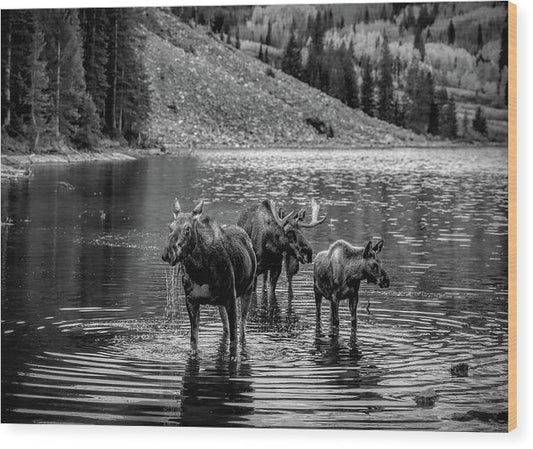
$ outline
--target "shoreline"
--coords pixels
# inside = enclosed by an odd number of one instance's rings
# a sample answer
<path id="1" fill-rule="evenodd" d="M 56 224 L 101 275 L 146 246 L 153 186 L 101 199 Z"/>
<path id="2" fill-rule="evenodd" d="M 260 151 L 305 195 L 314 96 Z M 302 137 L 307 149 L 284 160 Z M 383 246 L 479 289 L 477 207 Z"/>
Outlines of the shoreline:
<path id="1" fill-rule="evenodd" d="M 156 148 L 144 149 L 120 148 L 116 150 L 97 152 L 84 152 L 73 150 L 63 153 L 44 153 L 40 154 L 30 153 L 0 153 L 1 159 L 1 181 L 30 177 L 32 173 L 30 167 L 34 165 L 55 164 L 64 164 L 86 162 L 95 162 L 130 161 L 147 157 L 171 155 L 192 155 L 196 152 L 220 150 L 235 151 L 287 150 L 296 151 L 315 150 L 332 151 L 341 150 L 345 151 L 350 150 L 356 151 L 373 149 L 382 150 L 407 149 L 442 149 L 479 148 L 483 147 L 494 148 L 507 148 L 507 142 L 466 142 L 428 141 L 423 144 L 417 143 L 398 145 L 383 145 L 351 146 L 341 145 L 337 147 L 323 146 L 282 146 L 278 145 L 274 147 L 270 145 L 249 147 L 245 146 L 228 147 L 212 146 L 200 146 L 193 148 L 168 145 L 165 149 Z"/>

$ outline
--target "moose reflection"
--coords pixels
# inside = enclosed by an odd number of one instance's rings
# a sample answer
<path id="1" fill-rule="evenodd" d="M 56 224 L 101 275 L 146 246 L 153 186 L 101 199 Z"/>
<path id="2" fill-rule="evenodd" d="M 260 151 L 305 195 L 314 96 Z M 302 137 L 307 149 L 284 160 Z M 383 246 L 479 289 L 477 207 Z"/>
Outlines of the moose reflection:
<path id="1" fill-rule="evenodd" d="M 341 300 L 348 299 L 351 315 L 352 334 L 356 332 L 357 326 L 357 307 L 359 299 L 360 282 L 366 279 L 368 283 L 378 284 L 382 289 L 390 286 L 389 276 L 383 268 L 380 256 L 385 241 L 381 240 L 373 247 L 371 241 L 364 247 L 355 247 L 342 240 L 338 240 L 330 246 L 328 250 L 317 254 L 314 264 L 314 290 L 316 306 L 316 313 L 317 323 L 320 323 L 322 297 L 331 302 L 331 323 L 333 327 L 338 327 L 339 323 L 338 307 Z"/>
<path id="2" fill-rule="evenodd" d="M 241 298 L 241 333 L 244 338 L 246 318 L 256 272 L 256 257 L 249 237 L 242 229 L 234 225 L 220 226 L 212 219 L 203 215 L 204 201 L 200 202 L 190 213 L 182 213 L 177 198 L 172 207 L 174 221 L 169 225 L 170 231 L 168 243 L 163 252 L 162 259 L 173 266 L 179 263 L 182 271 L 182 277 L 191 329 L 191 348 L 197 349 L 200 312 L 200 304 L 217 305 L 219 308 L 225 334 L 229 331 L 231 344 L 237 343 L 237 298 Z"/>

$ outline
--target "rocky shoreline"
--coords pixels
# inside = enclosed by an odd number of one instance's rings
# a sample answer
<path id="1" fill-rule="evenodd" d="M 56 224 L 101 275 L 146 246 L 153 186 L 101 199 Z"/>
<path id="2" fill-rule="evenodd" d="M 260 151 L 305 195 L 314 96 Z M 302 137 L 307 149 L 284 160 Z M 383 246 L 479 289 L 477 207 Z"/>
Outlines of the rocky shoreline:
<path id="1" fill-rule="evenodd" d="M 120 151 L 100 152 L 82 152 L 74 151 L 62 153 L 22 154 L 13 153 L 1 155 L 1 177 L 2 181 L 6 180 L 27 178 L 32 176 L 31 166 L 43 164 L 59 164 L 89 162 L 129 161 L 138 159 L 140 157 L 146 157 L 164 154 L 160 149 L 142 150 L 124 149 Z"/>

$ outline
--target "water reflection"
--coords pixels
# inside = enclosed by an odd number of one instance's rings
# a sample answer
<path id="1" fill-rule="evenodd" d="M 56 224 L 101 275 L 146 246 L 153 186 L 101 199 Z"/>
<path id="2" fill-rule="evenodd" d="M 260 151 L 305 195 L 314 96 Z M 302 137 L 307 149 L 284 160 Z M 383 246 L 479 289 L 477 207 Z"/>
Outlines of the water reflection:
<path id="1" fill-rule="evenodd" d="M 507 394 L 507 162 L 505 149 L 490 149 L 293 152 L 213 151 L 189 157 L 154 158 L 130 162 L 35 167 L 33 178 L 2 186 L 2 217 L 11 218 L 13 225 L 2 227 L 2 418 L 7 422 L 77 422 L 157 424 L 442 429 L 503 431 L 506 425 L 479 421 L 455 422 L 449 417 L 475 409 L 506 409 Z M 284 271 L 280 278 L 275 299 L 260 290 L 251 310 L 246 343 L 233 355 L 225 345 L 217 309 L 202 309 L 199 357 L 188 355 L 188 320 L 185 312 L 165 321 L 165 268 L 160 259 L 160 248 L 167 234 L 171 202 L 177 195 L 185 208 L 205 197 L 207 213 L 221 223 L 233 223 L 241 208 L 271 197 L 288 209 L 308 206 L 310 197 L 318 198 L 330 217 L 324 225 L 305 231 L 315 254 L 340 238 L 359 246 L 370 239 L 384 238 L 383 260 L 392 282 L 388 291 L 362 285 L 357 340 L 351 339 L 348 303 L 341 303 L 339 327 L 333 331 L 326 316 L 330 305 L 324 301 L 321 327 L 316 327 L 311 265 L 302 265 L 289 293 Z M 418 411 L 412 397 L 428 385 L 438 389 L 440 398 L 433 410 Z M 467 360 L 473 375 L 462 379 L 450 379 L 450 364 Z M 74 191 L 58 188 L 60 180 L 72 184 Z M 363 311 L 370 300 L 370 314 Z"/>
<path id="2" fill-rule="evenodd" d="M 245 425 L 247 416 L 254 412 L 252 395 L 253 391 L 251 378 L 252 372 L 245 346 L 241 344 L 240 348 L 229 345 L 228 339 L 225 335 L 219 342 L 214 365 L 203 362 L 197 354 L 191 351 L 186 364 L 183 377 L 183 385 L 181 391 L 180 424 L 186 426 L 215 426 L 220 427 Z"/>

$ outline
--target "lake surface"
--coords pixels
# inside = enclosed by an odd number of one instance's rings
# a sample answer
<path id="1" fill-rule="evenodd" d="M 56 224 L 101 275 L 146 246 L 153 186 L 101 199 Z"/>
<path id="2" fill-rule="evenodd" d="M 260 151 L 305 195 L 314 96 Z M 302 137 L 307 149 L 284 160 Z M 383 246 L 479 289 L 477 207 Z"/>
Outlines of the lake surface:
<path id="1" fill-rule="evenodd" d="M 9 217 L 13 223 L 2 227 L 2 325 L 2 422 L 209 426 L 336 427 L 367 429 L 416 429 L 504 431 L 507 423 L 485 418 L 459 422 L 456 417 L 470 411 L 506 412 L 507 403 L 507 150 L 498 148 L 468 149 L 323 151 L 209 151 L 190 156 L 155 157 L 129 162 L 36 166 L 31 180 L 2 185 L 2 221 Z M 249 320 L 246 342 L 230 353 L 216 308 L 202 307 L 198 355 L 189 352 L 189 324 L 182 302 L 167 303 L 166 277 L 169 269 L 160 259 L 171 219 L 170 205 L 176 195 L 187 212 L 202 198 L 206 199 L 205 213 L 222 223 L 235 223 L 239 209 L 271 197 L 287 208 L 309 206 L 311 196 L 318 199 L 329 217 L 325 224 L 305 231 L 316 253 L 341 238 L 360 246 L 370 239 L 385 239 L 382 257 L 392 280 L 390 290 L 362 284 L 357 342 L 351 342 L 348 303 L 341 304 L 339 333 L 330 331 L 328 303 L 322 307 L 322 329 L 316 330 L 311 265 L 302 266 L 294 281 L 294 297 L 288 298 L 285 273 L 279 279 L 277 300 L 270 304 L 260 294 Z M 439 395 L 434 407 L 418 408 L 413 396 L 431 386 Z M 469 377 L 452 377 L 450 366 L 463 361 L 470 365 Z M 73 191 L 58 183 L 71 183 Z"/>

